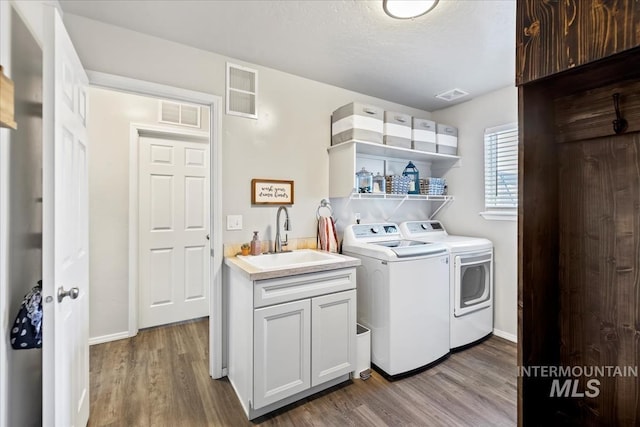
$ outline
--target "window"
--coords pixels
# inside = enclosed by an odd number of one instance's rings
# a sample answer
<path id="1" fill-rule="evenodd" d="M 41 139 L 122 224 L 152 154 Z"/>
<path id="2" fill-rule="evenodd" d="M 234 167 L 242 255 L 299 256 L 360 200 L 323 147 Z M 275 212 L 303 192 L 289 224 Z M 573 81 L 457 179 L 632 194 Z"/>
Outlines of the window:
<path id="1" fill-rule="evenodd" d="M 510 124 L 486 129 L 484 136 L 485 162 L 485 212 L 480 213 L 484 218 L 496 220 L 516 220 L 518 201 L 518 132 L 517 123 Z"/>
<path id="2" fill-rule="evenodd" d="M 185 104 L 162 100 L 160 102 L 160 114 L 159 122 L 193 127 L 200 127 L 200 106 Z"/>

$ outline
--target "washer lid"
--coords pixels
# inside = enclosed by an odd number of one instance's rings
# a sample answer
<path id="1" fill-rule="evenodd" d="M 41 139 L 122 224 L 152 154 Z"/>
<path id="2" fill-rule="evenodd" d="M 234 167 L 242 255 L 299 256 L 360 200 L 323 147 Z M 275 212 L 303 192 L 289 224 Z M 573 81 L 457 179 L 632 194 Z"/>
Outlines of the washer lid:
<path id="1" fill-rule="evenodd" d="M 417 256 L 432 255 L 445 252 L 447 250 L 442 245 L 434 244 L 429 242 L 425 242 L 413 240 L 394 240 L 390 241 L 387 241 L 371 243 L 370 244 L 384 247 L 389 249 L 400 258 Z"/>
<path id="2" fill-rule="evenodd" d="M 393 223 L 373 223 L 369 224 L 353 224 L 349 225 L 345 228 L 342 248 L 343 253 L 349 253 L 363 255 L 382 260 L 391 261 L 397 261 L 401 258 L 405 259 L 413 257 L 430 257 L 447 251 L 447 247 L 441 244 L 428 242 L 423 240 L 411 239 L 404 239 L 397 225 Z"/>
<path id="3" fill-rule="evenodd" d="M 356 242 L 354 243 L 344 242 L 342 249 L 343 254 L 355 256 L 361 255 L 385 261 L 396 261 L 425 258 L 430 257 L 447 254 L 447 248 L 444 244 L 417 241 L 403 240 L 388 240 L 384 241 L 380 240 L 375 242 Z"/>

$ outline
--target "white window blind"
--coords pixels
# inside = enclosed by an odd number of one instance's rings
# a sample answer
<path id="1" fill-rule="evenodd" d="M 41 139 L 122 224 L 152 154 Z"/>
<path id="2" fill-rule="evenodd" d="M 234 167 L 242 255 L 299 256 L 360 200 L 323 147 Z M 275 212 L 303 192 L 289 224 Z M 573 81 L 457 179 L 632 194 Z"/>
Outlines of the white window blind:
<path id="1" fill-rule="evenodd" d="M 486 129 L 484 134 L 485 152 L 485 211 L 516 211 L 518 204 L 518 132 L 517 123 L 510 124 Z"/>

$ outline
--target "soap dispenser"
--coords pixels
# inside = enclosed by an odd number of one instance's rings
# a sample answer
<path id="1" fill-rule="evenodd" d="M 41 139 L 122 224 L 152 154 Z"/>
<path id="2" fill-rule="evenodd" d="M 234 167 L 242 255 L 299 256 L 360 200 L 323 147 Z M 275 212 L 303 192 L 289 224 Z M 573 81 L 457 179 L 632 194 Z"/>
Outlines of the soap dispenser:
<path id="1" fill-rule="evenodd" d="M 261 246 L 261 242 L 259 239 L 258 235 L 258 231 L 254 231 L 253 240 L 252 238 L 251 245 L 251 255 L 259 255 L 262 253 Z"/>

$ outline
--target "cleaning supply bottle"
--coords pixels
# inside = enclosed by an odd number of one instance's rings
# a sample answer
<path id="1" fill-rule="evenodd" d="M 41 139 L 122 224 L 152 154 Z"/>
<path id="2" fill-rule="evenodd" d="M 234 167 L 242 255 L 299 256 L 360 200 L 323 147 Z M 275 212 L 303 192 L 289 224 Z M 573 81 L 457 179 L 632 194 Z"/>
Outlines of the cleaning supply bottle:
<path id="1" fill-rule="evenodd" d="M 261 246 L 261 242 L 259 239 L 258 235 L 258 231 L 254 231 L 253 240 L 252 238 L 251 245 L 251 255 L 260 255 L 262 252 Z"/>

